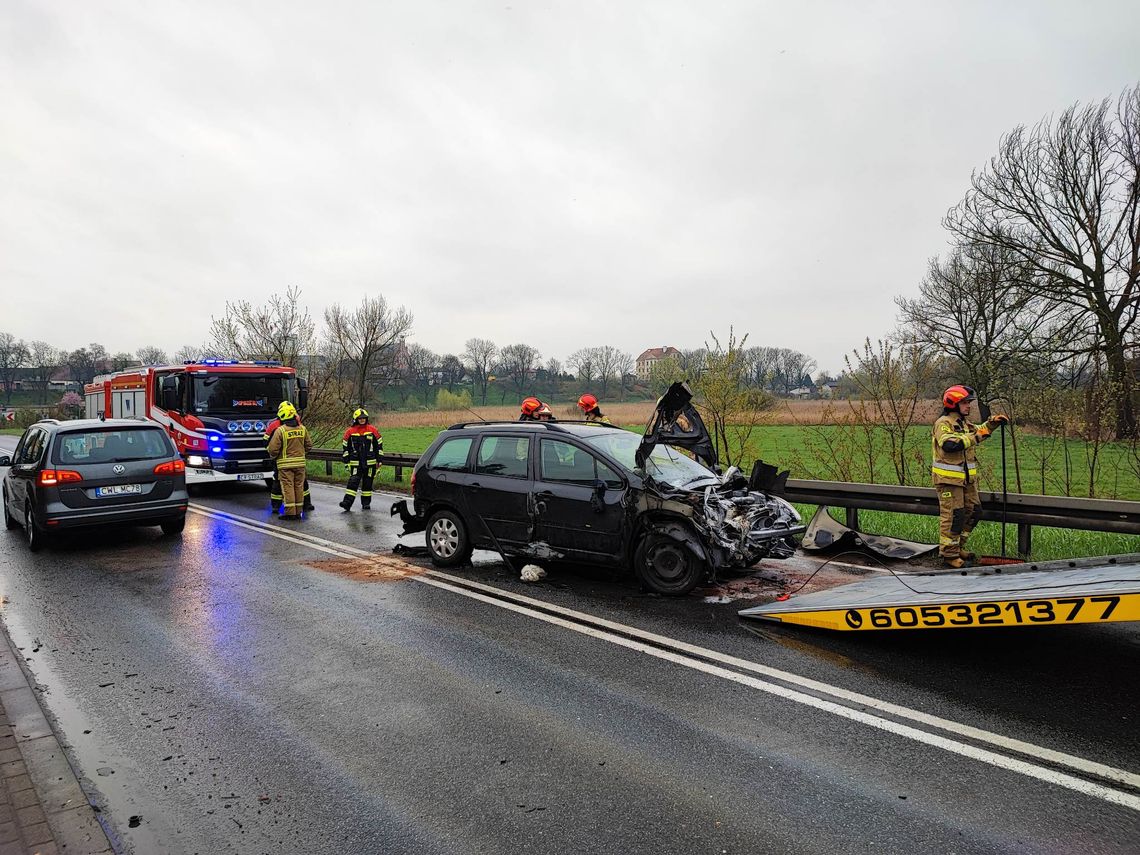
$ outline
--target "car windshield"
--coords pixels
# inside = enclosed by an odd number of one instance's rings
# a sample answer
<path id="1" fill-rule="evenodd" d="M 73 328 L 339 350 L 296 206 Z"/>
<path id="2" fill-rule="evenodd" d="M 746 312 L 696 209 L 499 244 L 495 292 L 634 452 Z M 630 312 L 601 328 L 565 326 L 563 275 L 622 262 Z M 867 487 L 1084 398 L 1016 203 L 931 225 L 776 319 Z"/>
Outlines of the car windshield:
<path id="1" fill-rule="evenodd" d="M 196 414 L 262 414 L 276 409 L 281 402 L 290 399 L 290 384 L 287 377 L 280 375 L 219 374 L 215 375 L 193 375 L 192 412 Z"/>
<path id="2" fill-rule="evenodd" d="M 676 449 L 659 443 L 652 450 L 646 462 L 645 474 L 657 481 L 676 487 L 691 486 L 700 481 L 717 479 L 715 473 Z M 625 431 L 581 437 L 590 445 L 614 459 L 631 471 L 636 471 L 635 455 L 642 439 L 640 435 Z"/>
<path id="3" fill-rule="evenodd" d="M 171 457 L 174 452 L 163 431 L 152 428 L 129 428 L 117 430 L 100 430 L 68 432 L 60 435 L 55 455 L 56 463 L 63 465 L 73 465 L 107 463 L 155 459 Z"/>

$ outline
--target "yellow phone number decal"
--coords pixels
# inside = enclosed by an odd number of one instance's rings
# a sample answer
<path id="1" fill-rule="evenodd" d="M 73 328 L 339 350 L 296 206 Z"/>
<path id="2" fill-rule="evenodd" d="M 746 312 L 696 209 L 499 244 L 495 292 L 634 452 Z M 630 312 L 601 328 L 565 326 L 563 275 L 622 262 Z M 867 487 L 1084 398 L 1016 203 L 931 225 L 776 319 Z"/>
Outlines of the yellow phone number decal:
<path id="1" fill-rule="evenodd" d="M 1077 623 L 1140 621 L 1140 593 L 1128 594 L 981 602 L 793 612 L 770 615 L 782 622 L 840 630 L 942 629 L 996 626 L 1026 626 Z"/>

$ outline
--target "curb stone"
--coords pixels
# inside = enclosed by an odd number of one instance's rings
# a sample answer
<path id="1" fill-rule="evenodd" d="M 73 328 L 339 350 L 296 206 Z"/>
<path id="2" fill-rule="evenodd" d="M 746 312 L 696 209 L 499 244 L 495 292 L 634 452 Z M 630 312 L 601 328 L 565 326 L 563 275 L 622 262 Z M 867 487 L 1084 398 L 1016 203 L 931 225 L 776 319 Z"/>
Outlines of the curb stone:
<path id="1" fill-rule="evenodd" d="M 3 832 L 8 823 L 0 823 L 0 855 L 18 851 L 43 855 L 114 855 L 115 850 L 46 715 L 25 664 L 9 637 L 6 626 L 0 625 L 0 772 L 24 846 L 10 849 Z M 0 792 L 0 815 L 2 819 L 5 793 Z"/>

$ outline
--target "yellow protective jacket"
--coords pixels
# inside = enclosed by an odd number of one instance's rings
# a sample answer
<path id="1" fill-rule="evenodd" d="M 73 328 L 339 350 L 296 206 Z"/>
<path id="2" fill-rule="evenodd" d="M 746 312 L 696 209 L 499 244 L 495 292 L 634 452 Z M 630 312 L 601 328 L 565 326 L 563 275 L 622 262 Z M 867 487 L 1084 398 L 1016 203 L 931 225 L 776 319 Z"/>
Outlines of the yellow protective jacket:
<path id="1" fill-rule="evenodd" d="M 934 485 L 948 484 L 961 486 L 976 480 L 976 446 L 990 435 L 988 425 L 978 426 L 968 422 L 958 413 L 940 416 L 933 425 L 932 448 L 932 475 Z"/>
<path id="2" fill-rule="evenodd" d="M 585 421 L 595 423 L 606 425 L 611 425 L 610 419 L 599 412 L 593 411 L 585 413 L 584 418 Z"/>
<path id="3" fill-rule="evenodd" d="M 314 446 L 305 426 L 298 424 L 291 425 L 286 423 L 276 429 L 270 439 L 267 448 L 269 454 L 276 462 L 278 470 L 286 469 L 305 468 L 306 454 Z"/>

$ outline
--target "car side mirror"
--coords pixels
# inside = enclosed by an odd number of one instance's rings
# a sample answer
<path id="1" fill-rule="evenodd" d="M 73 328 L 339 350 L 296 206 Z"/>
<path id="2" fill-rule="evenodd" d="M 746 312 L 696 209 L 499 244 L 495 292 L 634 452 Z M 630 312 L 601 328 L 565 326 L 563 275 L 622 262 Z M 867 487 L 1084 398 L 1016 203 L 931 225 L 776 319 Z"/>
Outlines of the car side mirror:
<path id="1" fill-rule="evenodd" d="M 179 407 L 177 381 L 176 377 L 164 377 L 162 380 L 161 390 L 162 404 L 163 408 L 168 411 L 179 411 Z"/>
<path id="2" fill-rule="evenodd" d="M 307 387 L 307 383 L 304 378 L 297 377 L 298 390 L 297 397 L 297 406 L 299 410 L 303 411 L 307 409 L 309 400 L 309 391 Z"/>
<path id="3" fill-rule="evenodd" d="M 7 455 L 0 455 L 0 466 L 4 467 L 11 466 L 12 462 L 11 457 Z"/>

